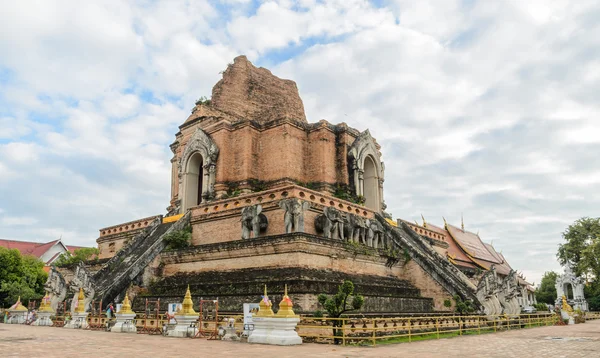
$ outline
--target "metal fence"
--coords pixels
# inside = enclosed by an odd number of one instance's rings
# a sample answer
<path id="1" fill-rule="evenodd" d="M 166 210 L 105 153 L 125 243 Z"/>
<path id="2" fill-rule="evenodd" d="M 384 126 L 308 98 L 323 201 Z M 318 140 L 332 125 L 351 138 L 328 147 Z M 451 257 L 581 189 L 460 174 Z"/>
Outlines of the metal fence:
<path id="1" fill-rule="evenodd" d="M 549 314 L 524 314 L 512 316 L 501 315 L 497 316 L 487 316 L 471 315 L 412 317 L 386 318 L 323 318 L 303 317 L 297 327 L 298 334 L 302 337 L 305 342 L 369 345 L 408 342 L 427 339 L 438 339 L 456 336 L 491 333 L 501 331 L 552 325 L 559 321 L 559 315 Z"/>

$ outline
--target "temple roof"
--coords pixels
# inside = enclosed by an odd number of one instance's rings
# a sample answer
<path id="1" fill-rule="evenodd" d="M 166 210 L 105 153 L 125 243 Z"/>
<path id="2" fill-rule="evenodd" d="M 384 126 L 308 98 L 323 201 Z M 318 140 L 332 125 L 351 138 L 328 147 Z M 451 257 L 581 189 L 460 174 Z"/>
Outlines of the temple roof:
<path id="1" fill-rule="evenodd" d="M 486 265 L 488 270 L 491 264 L 500 264 L 502 261 L 494 257 L 486 247 L 477 234 L 455 227 L 449 224 L 446 224 L 446 228 L 452 237 L 463 250 L 471 257 L 475 259 L 485 261 L 482 264 Z"/>
<path id="2" fill-rule="evenodd" d="M 436 226 L 429 223 L 424 224 L 428 230 L 429 229 L 444 236 L 444 241 L 448 243 L 449 246 L 447 250 L 448 252 L 448 258 L 455 264 L 459 266 L 470 268 L 475 268 L 479 267 L 459 246 L 447 231 L 442 228 Z"/>
<path id="3" fill-rule="evenodd" d="M 502 254 L 498 253 L 495 249 L 491 244 L 484 243 L 485 246 L 492 255 L 499 263 L 494 265 L 498 274 L 505 276 L 509 274 L 512 269 Z"/>

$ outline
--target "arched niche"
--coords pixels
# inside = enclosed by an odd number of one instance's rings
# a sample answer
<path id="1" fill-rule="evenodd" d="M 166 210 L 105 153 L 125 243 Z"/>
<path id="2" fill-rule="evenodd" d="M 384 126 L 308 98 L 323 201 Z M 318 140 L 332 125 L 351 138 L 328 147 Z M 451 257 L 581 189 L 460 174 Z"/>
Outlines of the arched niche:
<path id="1" fill-rule="evenodd" d="M 219 152 L 218 148 L 212 139 L 201 129 L 197 129 L 185 146 L 179 165 L 179 198 L 181 198 L 181 213 L 185 213 L 186 210 L 214 198 L 214 185 L 216 178 L 216 165 Z"/>
<path id="2" fill-rule="evenodd" d="M 365 206 L 377 212 L 381 212 L 384 208 L 383 201 L 384 164 L 379 160 L 380 157 L 375 140 L 371 137 L 370 132 L 366 130 L 358 136 L 348 151 L 350 182 L 352 187 L 356 195 L 361 196 L 365 198 Z"/>

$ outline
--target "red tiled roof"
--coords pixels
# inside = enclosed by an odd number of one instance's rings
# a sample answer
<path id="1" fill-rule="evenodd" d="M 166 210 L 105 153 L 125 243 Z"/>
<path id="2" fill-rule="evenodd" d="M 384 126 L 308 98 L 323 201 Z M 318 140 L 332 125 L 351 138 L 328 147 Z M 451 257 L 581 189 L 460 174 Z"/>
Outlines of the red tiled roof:
<path id="1" fill-rule="evenodd" d="M 469 257 L 457 244 L 448 232 L 444 229 L 431 224 L 427 222 L 426 228 L 445 236 L 444 237 L 444 240 L 449 246 L 447 250 L 448 256 L 450 259 L 456 263 L 456 265 L 471 268 L 478 268 L 477 264 L 472 260 Z"/>
<path id="2" fill-rule="evenodd" d="M 73 254 L 75 250 L 83 248 L 87 248 L 89 247 L 75 246 L 68 246 L 70 245 L 66 246 L 67 250 L 72 254 Z"/>
<path id="3" fill-rule="evenodd" d="M 499 263 L 494 265 L 498 274 L 505 276 L 509 275 L 509 274 L 512 269 L 508 263 L 502 255 L 496 251 L 494 247 L 490 244 L 484 243 L 485 246 L 492 255 Z"/>
<path id="4" fill-rule="evenodd" d="M 495 264 L 500 264 L 500 260 L 496 259 L 489 251 L 483 243 L 477 234 L 462 230 L 449 224 L 445 225 L 449 233 L 456 241 L 463 250 L 465 250 L 468 255 L 476 259 L 486 261 L 486 265 Z"/>
<path id="5" fill-rule="evenodd" d="M 56 240 L 46 243 L 27 242 L 23 241 L 7 240 L 0 240 L 0 246 L 5 247 L 9 249 L 16 249 L 20 251 L 24 255 L 31 255 L 39 258 L 50 248 L 59 241 Z"/>

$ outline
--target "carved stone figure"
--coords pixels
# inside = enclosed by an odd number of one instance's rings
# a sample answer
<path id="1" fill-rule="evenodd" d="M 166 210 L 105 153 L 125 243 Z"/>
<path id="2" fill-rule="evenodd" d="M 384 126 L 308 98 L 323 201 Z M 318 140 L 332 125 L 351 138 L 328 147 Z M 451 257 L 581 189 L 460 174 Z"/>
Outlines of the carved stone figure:
<path id="1" fill-rule="evenodd" d="M 344 233 L 347 239 L 352 242 L 366 245 L 366 241 L 369 224 L 369 220 L 357 215 L 347 214 L 346 216 L 347 222 L 344 227 Z"/>
<path id="2" fill-rule="evenodd" d="M 516 275 L 516 271 L 512 270 L 509 273 L 502 282 L 501 287 L 498 293 L 498 298 L 500 303 L 502 307 L 502 311 L 501 313 L 509 315 L 516 315 L 520 313 L 521 309 L 520 304 L 519 306 L 518 298 L 521 294 L 518 283 L 518 280 Z"/>
<path id="3" fill-rule="evenodd" d="M 345 240 L 345 234 L 344 230 L 345 226 L 345 222 L 343 214 L 339 211 L 333 207 L 325 207 L 323 210 L 323 214 L 319 215 L 315 220 L 315 227 L 317 232 L 322 233 L 324 237 L 335 240 Z"/>
<path id="4" fill-rule="evenodd" d="M 279 202 L 280 207 L 285 210 L 284 221 L 285 229 L 285 233 L 304 232 L 304 212 L 310 208 L 310 203 L 308 202 L 297 199 L 286 199 Z"/>
<path id="5" fill-rule="evenodd" d="M 502 307 L 498 298 L 499 285 L 495 269 L 493 266 L 490 270 L 484 273 L 477 287 L 476 295 L 483 308 L 484 314 L 489 315 L 498 315 L 502 313 Z"/>
<path id="6" fill-rule="evenodd" d="M 374 220 L 369 220 L 369 226 L 367 234 L 367 245 L 374 248 L 378 248 L 384 246 L 383 240 L 384 238 L 384 230 L 382 225 L 378 221 Z"/>
<path id="7" fill-rule="evenodd" d="M 90 306 L 90 304 L 93 299 L 95 294 L 95 290 L 92 284 L 92 276 L 88 270 L 87 270 L 82 262 L 78 262 L 80 263 L 76 266 L 74 275 L 69 285 L 68 290 L 71 295 L 72 293 L 71 312 L 73 313 L 75 309 L 75 304 L 77 301 L 77 297 L 79 290 L 79 288 L 83 288 L 85 296 L 85 303 L 86 311 Z"/>
<path id="8" fill-rule="evenodd" d="M 242 239 L 248 239 L 252 236 L 253 238 L 257 238 L 260 232 L 266 230 L 268 225 L 268 221 L 265 215 L 261 213 L 262 211 L 262 205 L 252 205 L 254 206 L 249 206 L 242 209 L 241 219 L 242 233 Z"/>
<path id="9" fill-rule="evenodd" d="M 64 278 L 60 272 L 56 270 L 55 266 L 51 266 L 48 278 L 45 284 L 45 290 L 48 294 L 50 299 L 50 304 L 53 310 L 56 310 L 58 306 L 58 303 L 64 301 L 66 297 L 67 293 L 67 285 Z"/>

